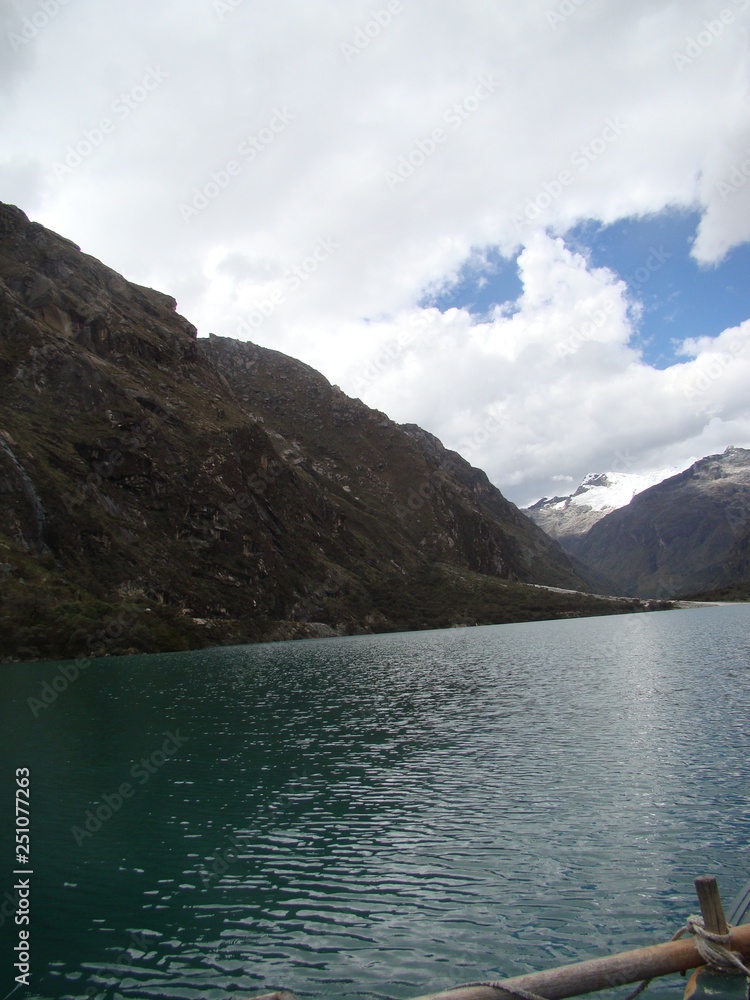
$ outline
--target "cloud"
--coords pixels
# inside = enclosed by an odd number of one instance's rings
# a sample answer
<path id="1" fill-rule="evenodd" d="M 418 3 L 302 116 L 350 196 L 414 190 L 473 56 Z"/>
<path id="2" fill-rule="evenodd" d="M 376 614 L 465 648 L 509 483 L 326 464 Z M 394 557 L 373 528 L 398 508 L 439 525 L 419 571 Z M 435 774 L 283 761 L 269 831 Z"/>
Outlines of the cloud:
<path id="1" fill-rule="evenodd" d="M 734 136 L 731 130 L 727 129 L 728 138 L 723 148 L 708 159 L 701 181 L 701 199 L 706 207 L 705 212 L 699 226 L 692 253 L 699 262 L 710 265 L 719 261 L 735 246 L 748 239 L 748 221 L 750 217 L 750 123 Z M 743 106 L 733 108 L 737 121 L 747 120 L 747 109 Z"/>
<path id="2" fill-rule="evenodd" d="M 727 440 L 750 441 L 746 386 L 750 379 L 750 320 L 716 338 L 687 341 L 681 347 L 687 360 L 661 371 L 648 366 L 632 343 L 633 334 L 626 285 L 606 269 L 591 270 L 584 258 L 568 249 L 562 240 L 536 233 L 518 259 L 524 290 L 513 317 L 498 315 L 490 322 L 476 324 L 464 310 L 414 312 L 394 325 L 396 333 L 369 363 L 340 373 L 340 385 L 349 386 L 367 402 L 404 421 L 413 419 L 415 397 L 431 429 L 449 446 L 459 450 L 522 504 L 555 492 L 555 482 L 581 479 L 591 470 L 648 471 L 683 461 L 724 447 Z"/>
<path id="3" fill-rule="evenodd" d="M 741 176 L 749 139 L 746 115 L 748 0 L 727 0 L 724 8 L 698 0 L 634 0 L 626 6 L 587 1 L 558 21 L 548 15 L 571 6 L 544 0 L 509 7 L 475 0 L 463 4 L 336 0 L 319 3 L 189 0 L 102 6 L 91 0 L 70 0 L 16 53 L 0 84 L 13 89 L 1 112 L 0 194 L 134 280 L 168 290 L 202 334 L 242 335 L 300 358 L 401 419 L 415 420 L 455 444 L 488 432 L 481 421 L 496 418 L 505 429 L 470 454 L 510 494 L 519 498 L 547 488 L 553 477 L 603 468 L 620 447 L 630 447 L 635 462 L 669 465 L 695 442 L 748 432 L 728 374 L 707 391 L 714 415 L 665 388 L 698 369 L 699 357 L 663 374 L 646 366 L 632 343 L 632 299 L 610 273 L 593 271 L 556 239 L 581 220 L 613 221 L 683 206 L 703 212 L 693 254 L 708 267 L 750 236 L 749 183 L 727 194 L 721 184 Z M 524 289 L 517 313 L 475 324 L 465 312 L 418 309 L 425 291 L 458 276 L 465 263 L 490 250 L 521 255 Z M 33 17 L 41 4 L 19 0 L 10 18 Z M 360 394 L 356 380 L 373 364 L 377 371 Z M 719 32 L 712 24 L 725 8 L 731 15 Z M 53 168 L 69 157 L 70 172 Z"/>

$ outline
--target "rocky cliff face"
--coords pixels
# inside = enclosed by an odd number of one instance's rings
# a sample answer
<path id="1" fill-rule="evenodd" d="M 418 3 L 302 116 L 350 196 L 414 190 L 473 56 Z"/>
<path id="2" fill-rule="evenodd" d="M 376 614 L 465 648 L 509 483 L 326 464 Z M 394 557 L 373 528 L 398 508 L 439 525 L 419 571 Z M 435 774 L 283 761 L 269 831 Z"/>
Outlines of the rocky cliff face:
<path id="1" fill-rule="evenodd" d="M 459 454 L 445 449 L 438 439 L 415 425 L 397 425 L 385 415 L 348 396 L 315 371 L 296 360 L 252 344 L 213 336 L 198 343 L 205 357 L 225 376 L 238 401 L 262 421 L 282 459 L 313 481 L 318 489 L 342 511 L 349 529 L 380 548 L 383 527 L 391 540 L 389 558 L 414 549 L 430 563 L 446 562 L 498 578 L 561 585 L 572 580 L 583 587 L 584 579 L 577 574 L 572 561 L 492 485 L 482 471 L 472 467 Z"/>
<path id="2" fill-rule="evenodd" d="M 635 496 L 628 505 L 608 514 L 579 539 L 566 538 L 566 547 L 590 566 L 614 581 L 620 593 L 645 597 L 671 598 L 688 593 L 730 587 L 749 579 L 748 541 L 750 537 L 750 450 L 729 447 L 723 454 L 709 456 L 695 463 L 688 469 Z"/>
<path id="3" fill-rule="evenodd" d="M 183 648 L 214 643 L 508 620 L 613 610 L 613 605 L 521 586 L 527 582 L 586 589 L 588 582 L 574 561 L 502 496 L 484 475 L 416 426 L 401 427 L 346 395 L 302 363 L 254 345 L 216 338 L 201 340 L 169 296 L 133 284 L 12 207 L 0 204 L 0 559 L 0 656 L 27 657 Z"/>
<path id="4" fill-rule="evenodd" d="M 595 509 L 586 505 L 575 503 L 571 496 L 560 497 L 556 496 L 551 498 L 544 497 L 523 511 L 547 534 L 565 547 L 569 540 L 580 538 L 600 520 L 615 508 L 610 506 L 600 509 Z"/>

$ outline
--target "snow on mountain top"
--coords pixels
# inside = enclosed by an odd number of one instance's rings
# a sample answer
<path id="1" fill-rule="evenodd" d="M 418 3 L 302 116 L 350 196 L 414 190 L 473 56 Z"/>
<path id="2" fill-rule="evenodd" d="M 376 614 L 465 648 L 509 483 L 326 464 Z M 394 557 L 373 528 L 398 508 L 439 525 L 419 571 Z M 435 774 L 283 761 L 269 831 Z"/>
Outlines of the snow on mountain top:
<path id="1" fill-rule="evenodd" d="M 553 509 L 561 510 L 572 504 L 587 507 L 593 510 L 601 511 L 619 508 L 628 505 L 635 495 L 682 471 L 679 467 L 671 467 L 644 474 L 615 472 L 593 473 L 586 476 L 576 491 L 570 496 L 564 498 L 554 505 Z"/>

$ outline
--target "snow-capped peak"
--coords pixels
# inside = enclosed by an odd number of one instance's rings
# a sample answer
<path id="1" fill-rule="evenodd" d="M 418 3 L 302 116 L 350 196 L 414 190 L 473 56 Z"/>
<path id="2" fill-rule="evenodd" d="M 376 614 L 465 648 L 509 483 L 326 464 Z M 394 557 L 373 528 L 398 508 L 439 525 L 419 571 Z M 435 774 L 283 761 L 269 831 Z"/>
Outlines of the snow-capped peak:
<path id="1" fill-rule="evenodd" d="M 682 470 L 672 467 L 644 474 L 619 472 L 593 473 L 586 476 L 576 491 L 560 503 L 555 505 L 558 510 L 570 503 L 587 507 L 593 510 L 601 511 L 620 508 L 628 504 L 635 495 L 673 475 Z"/>

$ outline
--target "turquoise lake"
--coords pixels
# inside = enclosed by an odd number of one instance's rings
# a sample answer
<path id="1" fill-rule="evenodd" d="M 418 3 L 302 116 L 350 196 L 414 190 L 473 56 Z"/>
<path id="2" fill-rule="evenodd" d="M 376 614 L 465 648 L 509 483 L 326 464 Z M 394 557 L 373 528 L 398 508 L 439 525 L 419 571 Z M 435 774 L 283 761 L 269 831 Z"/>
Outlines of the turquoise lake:
<path id="1" fill-rule="evenodd" d="M 14 997 L 227 1000 L 285 987 L 302 997 L 406 998 L 475 979 L 513 975 L 668 939 L 696 907 L 693 877 L 715 873 L 726 905 L 750 878 L 750 605 L 683 611 L 215 649 L 182 654 L 97 660 L 63 690 L 59 663 L 1 667 L 0 894 L 13 892 L 15 866 L 13 808 L 16 767 L 30 771 L 30 902 L 31 986 Z M 6 916 L 0 929 L 1 998 L 13 988 L 16 929 Z M 681 997 L 682 979 L 652 985 L 651 993 Z M 57 696 L 41 709 L 41 692 L 56 682 Z"/>

